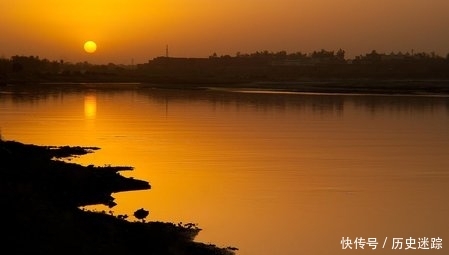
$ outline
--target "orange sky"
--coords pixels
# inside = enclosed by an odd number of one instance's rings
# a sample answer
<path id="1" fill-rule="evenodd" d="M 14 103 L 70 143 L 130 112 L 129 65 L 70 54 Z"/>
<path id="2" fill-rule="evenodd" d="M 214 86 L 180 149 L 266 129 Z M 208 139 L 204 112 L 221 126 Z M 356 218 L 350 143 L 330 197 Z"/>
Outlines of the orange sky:
<path id="1" fill-rule="evenodd" d="M 155 57 L 165 55 L 165 48 L 168 43 L 170 56 L 189 57 L 206 57 L 215 52 L 219 55 L 234 55 L 238 52 L 247 53 L 266 50 L 271 51 L 306 52 L 323 49 L 330 50 L 345 49 L 348 57 L 363 54 L 375 49 L 381 52 L 402 51 L 429 52 L 434 51 L 444 57 L 449 51 L 449 1 L 445 0 L 226 0 L 222 1 L 210 0 L 63 0 L 0 0 L 0 56 L 7 57 L 14 55 L 35 55 L 52 60 L 63 59 L 70 62 L 87 61 L 94 63 L 117 63 L 130 64 L 133 58 L 135 63 L 143 63 Z M 98 51 L 93 54 L 86 54 L 83 49 L 83 43 L 88 40 L 92 40 L 98 43 Z"/>

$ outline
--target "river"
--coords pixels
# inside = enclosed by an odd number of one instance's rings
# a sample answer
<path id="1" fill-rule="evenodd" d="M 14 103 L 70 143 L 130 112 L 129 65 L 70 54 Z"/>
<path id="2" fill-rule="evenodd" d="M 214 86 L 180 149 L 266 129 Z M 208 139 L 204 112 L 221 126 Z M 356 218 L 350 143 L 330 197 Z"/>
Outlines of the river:
<path id="1" fill-rule="evenodd" d="M 247 90 L 243 91 L 154 89 L 133 84 L 111 86 L 91 84 L 73 85 L 62 84 L 31 88 L 15 86 L 0 87 L 0 131 L 3 139 L 43 145 L 75 145 L 100 147 L 100 151 L 71 160 L 82 165 L 133 165 L 134 170 L 122 174 L 151 182 L 152 190 L 113 194 L 118 205 L 112 209 L 96 207 L 92 210 L 112 210 L 114 214 L 129 214 L 142 207 L 150 210 L 149 221 L 195 222 L 202 230 L 196 240 L 221 246 L 235 246 L 239 255 L 392 254 L 443 254 L 437 245 L 449 242 L 449 205 L 447 198 L 449 191 L 449 98 L 440 96 L 304 94 L 298 93 L 271 93 Z M 393 238 L 402 238 L 402 245 L 402 249 L 393 249 Z M 429 250 L 423 249 L 427 237 Z"/>

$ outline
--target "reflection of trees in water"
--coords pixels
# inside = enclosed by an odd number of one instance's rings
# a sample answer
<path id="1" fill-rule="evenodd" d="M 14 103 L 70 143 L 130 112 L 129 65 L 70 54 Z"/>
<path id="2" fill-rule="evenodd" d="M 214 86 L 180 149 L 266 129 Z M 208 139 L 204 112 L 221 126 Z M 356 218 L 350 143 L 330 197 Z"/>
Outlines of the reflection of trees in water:
<path id="1" fill-rule="evenodd" d="M 9 97 L 15 103 L 28 103 L 32 104 L 37 103 L 41 101 L 45 101 L 51 98 L 54 99 L 58 99 L 62 100 L 65 95 L 73 93 L 80 93 L 84 91 L 79 88 L 73 86 L 59 85 L 43 86 L 25 85 L 23 86 L 11 86 L 5 87 L 0 90 L 0 98 L 4 98 Z"/>
<path id="2" fill-rule="evenodd" d="M 215 106 L 230 107 L 235 106 L 237 110 L 244 107 L 249 107 L 261 111 L 283 111 L 287 109 L 306 110 L 310 110 L 316 113 L 325 114 L 342 114 L 346 105 L 351 104 L 356 108 L 361 108 L 372 113 L 388 111 L 400 112 L 417 111 L 425 112 L 443 108 L 449 113 L 449 97 L 415 96 L 399 96 L 377 95 L 360 95 L 296 94 L 271 94 L 265 93 L 261 94 L 218 91 L 203 91 L 205 92 L 191 91 L 152 90 L 138 92 L 152 100 L 162 104 L 168 104 L 176 102 L 206 102 Z"/>
<path id="3" fill-rule="evenodd" d="M 61 84 L 49 84 L 39 85 L 9 86 L 0 88 L 0 98 L 10 98 L 15 103 L 37 103 L 40 101 L 45 101 L 51 98 L 56 99 L 63 100 L 65 95 L 74 95 L 78 94 L 83 95 L 91 95 L 97 91 L 101 94 L 108 95 L 118 95 L 124 92 L 136 91 L 133 86 L 128 87 L 118 87 L 108 88 L 108 84 L 91 84 L 63 83 Z"/>
<path id="4" fill-rule="evenodd" d="M 223 107 L 232 107 L 239 111 L 248 107 L 263 112 L 274 111 L 278 112 L 293 109 L 301 111 L 310 111 L 321 114 L 342 114 L 346 106 L 351 103 L 356 108 L 363 108 L 371 113 L 390 111 L 403 112 L 419 111 L 424 112 L 444 108 L 449 115 L 449 97 L 443 97 L 420 96 L 352 95 L 308 94 L 247 93 L 233 92 L 221 90 L 180 89 L 156 89 L 124 85 L 111 88 L 105 84 L 99 86 L 74 84 L 61 84 L 35 87 L 21 86 L 5 87 L 0 90 L 0 99 L 11 98 L 14 103 L 36 103 L 50 99 L 63 100 L 64 95 L 79 94 L 85 95 L 94 91 L 99 95 L 119 96 L 125 93 L 135 93 L 157 103 L 164 105 L 168 108 L 170 103 L 181 102 L 202 103 L 211 104 L 214 108 Z"/>
<path id="5" fill-rule="evenodd" d="M 356 108 L 364 108 L 373 114 L 384 112 L 432 112 L 439 109 L 445 109 L 449 115 L 449 98 L 445 97 L 438 97 L 416 96 L 364 96 L 362 97 L 353 97 L 351 101 L 353 102 Z"/>
<path id="6" fill-rule="evenodd" d="M 161 104 L 168 104 L 178 102 L 202 102 L 213 105 L 214 108 L 219 107 L 227 108 L 228 107 L 234 107 L 237 111 L 246 108 L 251 108 L 261 112 L 276 111 L 284 111 L 289 109 L 311 110 L 315 112 L 328 113 L 342 112 L 345 98 L 327 95 L 315 95 L 287 94 L 265 93 L 245 93 L 225 91 L 212 91 L 206 90 L 202 91 L 194 90 L 144 90 L 138 92 L 142 95 L 146 96 L 150 100 L 154 101 Z"/>

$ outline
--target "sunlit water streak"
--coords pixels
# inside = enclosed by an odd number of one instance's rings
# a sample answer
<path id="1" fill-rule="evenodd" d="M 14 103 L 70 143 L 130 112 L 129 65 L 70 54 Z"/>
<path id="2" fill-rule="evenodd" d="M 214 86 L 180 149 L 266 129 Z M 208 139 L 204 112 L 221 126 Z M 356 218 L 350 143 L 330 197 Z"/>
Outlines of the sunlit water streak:
<path id="1" fill-rule="evenodd" d="M 37 90 L 10 88 L 3 88 L 0 94 L 0 125 L 2 138 L 44 145 L 81 145 L 102 147 L 100 151 L 73 160 L 83 164 L 95 164 L 130 165 L 135 167 L 134 171 L 123 174 L 150 181 L 152 190 L 114 194 L 119 205 L 113 209 L 116 214 L 131 214 L 136 208 L 144 207 L 150 210 L 149 220 L 196 222 L 203 230 L 197 240 L 225 245 L 239 246 L 241 255 L 258 254 L 347 254 L 351 252 L 341 249 L 340 241 L 343 236 L 356 237 L 376 237 L 381 240 L 385 237 L 440 237 L 447 243 L 449 224 L 449 206 L 446 202 L 449 189 L 449 102 L 447 98 L 427 97 L 402 97 L 363 95 L 309 95 L 265 93 L 259 94 L 218 91 L 187 91 L 143 89 L 136 88 L 108 90 L 91 86 L 86 90 L 72 85 L 61 90 L 56 87 Z M 383 254 L 407 254 L 411 252 L 386 249 L 374 251 Z M 423 254 L 442 254 L 435 251 L 424 251 Z"/>

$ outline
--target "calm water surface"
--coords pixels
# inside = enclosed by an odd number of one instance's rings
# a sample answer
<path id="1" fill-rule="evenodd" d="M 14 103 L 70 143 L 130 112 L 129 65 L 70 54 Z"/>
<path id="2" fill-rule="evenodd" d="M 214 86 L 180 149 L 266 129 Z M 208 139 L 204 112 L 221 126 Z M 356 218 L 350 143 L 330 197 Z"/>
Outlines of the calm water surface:
<path id="1" fill-rule="evenodd" d="M 255 93 L 240 93 L 220 91 L 196 91 L 158 90 L 129 85 L 125 88 L 106 89 L 102 86 L 87 84 L 80 86 L 51 86 L 37 90 L 9 87 L 0 88 L 0 122 L 1 134 L 4 139 L 44 145 L 66 145 L 99 146 L 101 150 L 74 160 L 79 163 L 101 165 L 107 164 L 135 166 L 135 170 L 122 174 L 150 181 L 152 190 L 114 194 L 118 205 L 112 209 L 117 214 L 130 214 L 141 206 L 150 210 L 149 220 L 198 223 L 202 229 L 197 241 L 241 248 L 237 254 L 245 255 L 306 254 L 443 254 L 443 250 L 405 250 L 407 238 L 441 238 L 446 251 L 449 240 L 449 205 L 447 197 L 449 193 L 449 98 L 444 97 L 316 95 Z M 377 250 L 342 250 L 341 237 L 377 238 L 378 244 Z M 404 238 L 403 250 L 391 250 L 392 238 Z M 387 236 L 387 243 L 382 250 L 382 244 Z"/>

